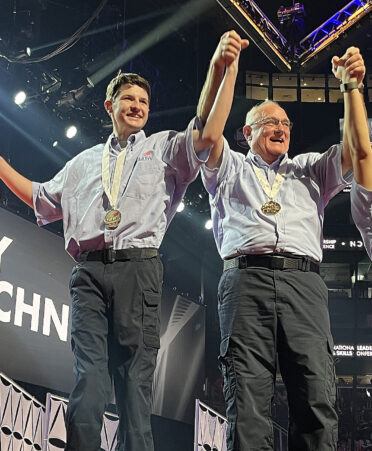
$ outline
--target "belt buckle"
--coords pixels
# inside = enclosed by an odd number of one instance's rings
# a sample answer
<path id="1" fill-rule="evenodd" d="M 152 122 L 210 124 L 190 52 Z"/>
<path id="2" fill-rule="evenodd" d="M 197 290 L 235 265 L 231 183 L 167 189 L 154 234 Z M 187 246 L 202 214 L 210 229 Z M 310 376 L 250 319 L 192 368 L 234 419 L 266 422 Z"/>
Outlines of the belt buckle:
<path id="1" fill-rule="evenodd" d="M 309 259 L 303 259 L 301 263 L 302 263 L 301 266 L 301 270 L 306 272 L 311 270 L 311 260 Z"/>
<path id="2" fill-rule="evenodd" d="M 248 264 L 247 260 L 247 256 L 246 255 L 242 255 L 240 256 L 235 258 L 238 258 L 238 267 L 239 269 L 243 269 L 247 268 Z"/>
<path id="3" fill-rule="evenodd" d="M 281 270 L 285 269 L 285 257 L 275 255 L 271 257 L 271 269 L 276 269 Z"/>
<path id="4" fill-rule="evenodd" d="M 113 248 L 106 248 L 108 249 L 104 249 L 103 256 L 103 263 L 106 264 L 115 262 L 116 252 Z"/>

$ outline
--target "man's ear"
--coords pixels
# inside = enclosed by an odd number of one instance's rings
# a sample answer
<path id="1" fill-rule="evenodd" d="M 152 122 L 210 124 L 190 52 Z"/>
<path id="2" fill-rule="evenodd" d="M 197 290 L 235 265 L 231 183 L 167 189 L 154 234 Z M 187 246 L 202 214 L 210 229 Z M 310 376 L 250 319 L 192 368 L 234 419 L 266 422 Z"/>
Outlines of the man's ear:
<path id="1" fill-rule="evenodd" d="M 109 115 L 112 113 L 112 102 L 110 101 L 105 101 L 104 104 L 104 106 L 106 110 Z"/>
<path id="2" fill-rule="evenodd" d="M 251 126 L 247 125 L 246 124 L 243 128 L 243 133 L 247 141 L 250 141 L 251 139 L 251 133 L 252 129 Z"/>

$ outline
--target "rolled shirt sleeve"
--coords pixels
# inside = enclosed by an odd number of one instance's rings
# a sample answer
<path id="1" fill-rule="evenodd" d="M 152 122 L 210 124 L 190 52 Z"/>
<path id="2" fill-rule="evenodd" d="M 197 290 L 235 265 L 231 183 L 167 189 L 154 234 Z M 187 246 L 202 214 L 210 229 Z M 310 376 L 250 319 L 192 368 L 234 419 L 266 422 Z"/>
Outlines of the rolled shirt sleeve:
<path id="1" fill-rule="evenodd" d="M 208 160 L 210 152 L 210 147 L 200 152 L 196 153 L 194 149 L 193 140 L 193 130 L 202 130 L 203 125 L 200 119 L 195 117 L 188 125 L 184 132 L 180 132 L 170 131 L 166 137 L 165 147 L 163 154 L 163 161 L 172 168 L 175 172 L 178 183 L 189 183 L 196 178 L 202 164 Z"/>
<path id="2" fill-rule="evenodd" d="M 66 180 L 67 168 L 67 164 L 63 169 L 56 174 L 54 178 L 47 182 L 43 183 L 32 182 L 33 200 L 34 210 L 38 225 L 42 226 L 55 221 L 62 219 L 62 211 L 61 200 Z"/>
<path id="3" fill-rule="evenodd" d="M 314 153 L 300 154 L 294 158 L 298 166 L 305 176 L 308 175 L 312 180 L 316 182 L 320 189 L 324 204 L 325 205 L 346 185 L 352 182 L 353 176 L 352 170 L 343 176 L 342 173 L 342 145 L 338 144 L 331 146 L 325 153 Z"/>
<path id="4" fill-rule="evenodd" d="M 353 180 L 351 194 L 350 192 L 351 200 L 351 211 L 354 222 L 360 233 L 366 250 L 370 259 L 372 260 L 372 191 L 368 190 Z"/>
<path id="5" fill-rule="evenodd" d="M 215 196 L 217 191 L 218 187 L 230 171 L 233 163 L 232 158 L 232 154 L 228 143 L 226 139 L 224 138 L 222 153 L 222 158 L 220 166 L 212 169 L 207 167 L 207 166 L 203 164 L 201 174 L 203 183 L 207 191 L 210 195 Z"/>

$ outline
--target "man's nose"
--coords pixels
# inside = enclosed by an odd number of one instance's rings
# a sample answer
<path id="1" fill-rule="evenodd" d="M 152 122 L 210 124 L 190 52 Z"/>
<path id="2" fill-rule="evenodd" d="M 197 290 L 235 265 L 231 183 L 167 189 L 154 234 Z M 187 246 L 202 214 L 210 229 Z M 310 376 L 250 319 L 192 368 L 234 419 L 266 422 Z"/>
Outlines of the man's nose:
<path id="1" fill-rule="evenodd" d="M 284 127 L 282 123 L 281 122 L 277 122 L 279 123 L 275 126 L 275 132 L 278 132 L 283 133 L 284 131 Z"/>
<path id="2" fill-rule="evenodd" d="M 138 100 L 133 100 L 132 105 L 131 103 L 131 108 L 134 109 L 138 110 L 140 106 L 140 104 Z"/>

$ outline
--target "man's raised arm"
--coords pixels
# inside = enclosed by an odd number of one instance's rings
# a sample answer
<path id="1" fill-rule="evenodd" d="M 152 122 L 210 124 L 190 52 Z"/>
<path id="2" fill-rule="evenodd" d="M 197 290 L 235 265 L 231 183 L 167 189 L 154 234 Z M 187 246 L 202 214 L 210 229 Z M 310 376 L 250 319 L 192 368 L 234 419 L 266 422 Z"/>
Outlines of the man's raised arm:
<path id="1" fill-rule="evenodd" d="M 205 125 L 203 130 L 194 132 L 194 145 L 196 152 L 200 151 L 208 147 L 212 146 L 210 157 L 207 163 L 207 167 L 216 167 L 220 160 L 223 144 L 223 139 L 222 135 L 232 104 L 235 84 L 238 71 L 238 64 L 240 51 L 248 46 L 249 42 L 245 38 L 243 41 L 235 31 L 229 31 L 222 36 L 211 61 L 206 80 L 201 93 L 197 109 L 197 114 Z"/>
<path id="2" fill-rule="evenodd" d="M 6 161 L 3 157 L 0 157 L 0 177 L 3 181 L 8 187 L 15 195 L 33 209 L 32 183 L 31 181 L 23 176 L 11 167 Z"/>
<path id="3" fill-rule="evenodd" d="M 335 56 L 332 59 L 332 70 L 336 77 L 341 81 L 344 94 L 344 126 L 342 163 L 343 175 L 353 167 L 354 171 L 354 177 L 357 182 L 367 188 L 372 190 L 372 155 L 366 114 L 366 110 L 363 97 L 357 88 L 361 86 L 365 73 L 365 67 L 363 59 L 357 47 L 350 47 L 341 58 Z"/>

